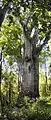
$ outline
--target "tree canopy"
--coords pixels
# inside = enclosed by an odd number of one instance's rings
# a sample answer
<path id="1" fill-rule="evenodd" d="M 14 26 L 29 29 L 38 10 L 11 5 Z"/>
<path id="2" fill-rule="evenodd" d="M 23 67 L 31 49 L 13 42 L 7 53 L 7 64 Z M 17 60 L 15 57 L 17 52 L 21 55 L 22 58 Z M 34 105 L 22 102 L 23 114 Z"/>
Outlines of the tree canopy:
<path id="1" fill-rule="evenodd" d="M 19 19 L 20 23 L 23 23 L 21 24 L 25 23 L 27 28 L 27 32 L 29 29 L 29 33 L 31 29 L 35 26 L 38 28 L 39 35 L 40 39 L 44 37 L 44 34 L 48 33 L 46 32 L 50 30 L 50 12 L 51 14 L 50 9 L 50 1 L 48 0 L 47 1 L 43 0 L 42 1 L 38 0 L 39 1 L 35 0 L 24 0 L 16 1 L 18 0 L 13 1 L 15 0 L 9 0 L 11 1 L 7 0 L 9 1 L 5 0 L 1 3 L 3 4 L 3 9 L 1 5 L 1 8 L 2 9 L 1 12 L 4 8 L 4 12 L 6 8 L 10 10 L 7 11 L 11 12 L 11 10 L 13 14 Z M 12 20 L 12 17 L 10 17 L 10 20 Z"/>

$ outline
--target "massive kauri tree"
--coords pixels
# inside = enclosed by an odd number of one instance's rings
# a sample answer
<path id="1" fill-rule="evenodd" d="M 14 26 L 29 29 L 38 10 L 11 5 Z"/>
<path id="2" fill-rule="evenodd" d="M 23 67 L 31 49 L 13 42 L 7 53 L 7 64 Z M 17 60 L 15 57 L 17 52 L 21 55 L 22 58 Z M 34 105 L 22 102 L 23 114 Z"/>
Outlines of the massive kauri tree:
<path id="1" fill-rule="evenodd" d="M 7 0 L 9 1 L 5 0 L 5 1 L 3 0 L 2 3 L 1 7 L 0 8 L 0 28 L 1 26 L 3 21 L 7 10 L 9 15 L 10 12 L 12 12 L 12 14 L 16 17 L 17 21 L 14 23 L 16 24 L 18 20 L 19 22 L 20 25 L 21 23 L 23 30 L 23 35 L 24 43 L 23 48 L 22 65 L 23 72 L 22 76 L 23 80 L 23 88 L 22 88 L 24 92 L 23 91 L 24 95 L 27 95 L 31 97 L 38 97 L 39 95 L 39 56 L 41 52 L 41 51 L 43 48 L 48 42 L 50 38 L 50 0 L 18 0 L 20 1 L 16 0 Z M 8 18 L 11 20 L 10 25 L 12 21 L 12 19 L 11 19 L 12 17 Z"/>

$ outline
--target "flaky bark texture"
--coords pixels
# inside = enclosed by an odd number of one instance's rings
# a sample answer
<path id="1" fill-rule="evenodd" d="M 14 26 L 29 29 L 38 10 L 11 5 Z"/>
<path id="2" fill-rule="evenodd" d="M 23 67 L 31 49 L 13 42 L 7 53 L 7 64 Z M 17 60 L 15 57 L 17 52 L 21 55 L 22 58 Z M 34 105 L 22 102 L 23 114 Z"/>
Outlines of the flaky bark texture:
<path id="1" fill-rule="evenodd" d="M 36 44 L 38 40 L 36 32 L 36 29 L 34 35 L 34 36 L 32 40 L 32 44 L 29 39 L 28 40 L 25 35 L 25 41 L 24 55 L 24 68 L 23 79 L 24 83 L 23 81 L 24 85 L 23 86 L 24 95 L 26 95 L 32 98 L 33 97 L 38 97 L 39 95 L 39 59 L 38 61 L 39 57 L 39 56 L 36 50 Z"/>
<path id="2" fill-rule="evenodd" d="M 23 27 L 24 37 L 25 43 L 24 41 L 25 44 L 24 49 L 23 60 L 24 58 L 23 63 L 23 69 L 24 67 L 23 72 L 23 89 L 24 95 L 26 95 L 30 97 L 35 97 L 33 98 L 38 97 L 39 97 L 39 57 L 40 53 L 44 46 L 45 45 L 47 44 L 50 38 L 50 32 L 49 30 L 43 39 L 42 41 L 42 45 L 40 40 L 40 44 L 38 44 L 38 36 L 36 27 L 35 27 L 28 29 L 27 28 L 27 23 L 25 22 L 21 22 L 21 23 Z"/>

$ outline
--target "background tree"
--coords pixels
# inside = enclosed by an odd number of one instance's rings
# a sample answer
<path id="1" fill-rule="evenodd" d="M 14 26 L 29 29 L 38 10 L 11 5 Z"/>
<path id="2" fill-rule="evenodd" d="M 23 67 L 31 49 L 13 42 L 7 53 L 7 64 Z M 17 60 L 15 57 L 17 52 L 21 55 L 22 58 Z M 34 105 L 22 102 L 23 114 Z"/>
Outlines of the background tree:
<path id="1" fill-rule="evenodd" d="M 51 59 L 50 61 L 51 55 L 51 50 L 50 45 L 51 47 L 51 43 L 50 40 L 46 46 L 44 46 L 44 47 L 42 51 L 41 50 L 41 55 L 39 56 L 40 64 L 40 90 L 43 96 L 44 94 L 45 96 L 49 95 L 49 84 L 51 84 L 49 78 L 51 79 L 51 77 L 49 71 L 49 67 L 50 63 Z M 42 77 L 42 81 L 41 79 Z"/>

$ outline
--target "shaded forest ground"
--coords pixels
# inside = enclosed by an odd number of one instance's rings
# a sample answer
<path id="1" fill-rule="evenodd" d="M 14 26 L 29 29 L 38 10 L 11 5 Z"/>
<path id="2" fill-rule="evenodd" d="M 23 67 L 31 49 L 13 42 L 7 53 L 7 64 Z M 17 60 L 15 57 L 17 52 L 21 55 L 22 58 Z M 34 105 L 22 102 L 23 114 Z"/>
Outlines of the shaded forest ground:
<path id="1" fill-rule="evenodd" d="M 0 120 L 51 120 L 51 96 L 37 99 L 37 101 L 34 100 L 36 99 L 31 99 L 25 96 L 25 97 L 19 100 L 20 99 L 18 99 L 16 104 L 12 105 L 14 104 L 5 105 L 3 108 L 3 116 L 2 118 L 0 113 Z"/>

